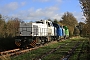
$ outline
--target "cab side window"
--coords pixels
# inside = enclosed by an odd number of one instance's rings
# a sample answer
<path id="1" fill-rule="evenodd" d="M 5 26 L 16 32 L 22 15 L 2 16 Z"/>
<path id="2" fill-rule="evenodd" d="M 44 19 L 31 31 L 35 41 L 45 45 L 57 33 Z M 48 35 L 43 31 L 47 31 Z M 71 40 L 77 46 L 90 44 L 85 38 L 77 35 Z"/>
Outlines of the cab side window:
<path id="1" fill-rule="evenodd" d="M 50 28 L 50 23 L 48 21 L 48 25 Z"/>

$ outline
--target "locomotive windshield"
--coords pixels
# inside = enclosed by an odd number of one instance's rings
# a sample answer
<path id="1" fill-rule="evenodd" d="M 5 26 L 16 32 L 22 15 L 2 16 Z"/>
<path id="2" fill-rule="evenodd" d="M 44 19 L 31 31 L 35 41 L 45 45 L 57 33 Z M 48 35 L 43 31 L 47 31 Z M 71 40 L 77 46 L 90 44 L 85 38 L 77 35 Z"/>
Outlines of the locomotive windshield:
<path id="1" fill-rule="evenodd" d="M 51 27 L 49 26 L 53 26 L 52 22 L 48 22 L 48 26 Z"/>
<path id="2" fill-rule="evenodd" d="M 57 28 L 59 28 L 59 25 L 57 23 L 53 23 L 53 26 Z"/>

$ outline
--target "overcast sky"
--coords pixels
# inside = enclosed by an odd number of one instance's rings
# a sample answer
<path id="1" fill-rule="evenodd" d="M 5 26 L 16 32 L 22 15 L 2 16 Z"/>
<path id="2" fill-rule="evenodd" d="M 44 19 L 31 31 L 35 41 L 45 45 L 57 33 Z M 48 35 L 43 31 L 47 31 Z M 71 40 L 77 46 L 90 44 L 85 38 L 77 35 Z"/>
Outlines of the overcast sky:
<path id="1" fill-rule="evenodd" d="M 49 19 L 49 18 L 53 20 L 53 19 L 57 19 L 60 20 L 62 15 L 66 12 L 68 11 L 69 12 L 73 13 L 73 15 L 77 18 L 78 22 L 83 21 L 85 21 L 80 19 L 83 18 L 82 9 L 81 11 L 80 5 L 78 0 L 0 0 L 0 14 L 5 15 L 3 16 L 17 17 L 25 21 L 29 21 L 34 20 L 32 21 L 44 19 Z"/>

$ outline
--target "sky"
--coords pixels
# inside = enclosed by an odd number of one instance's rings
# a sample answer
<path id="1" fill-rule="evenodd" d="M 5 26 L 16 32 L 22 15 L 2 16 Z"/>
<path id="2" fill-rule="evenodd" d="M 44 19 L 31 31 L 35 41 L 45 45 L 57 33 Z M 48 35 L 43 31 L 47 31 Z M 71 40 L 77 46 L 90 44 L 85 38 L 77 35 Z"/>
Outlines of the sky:
<path id="1" fill-rule="evenodd" d="M 80 5 L 78 0 L 0 0 L 0 14 L 4 16 L 7 16 L 11 17 L 18 18 L 24 21 L 34 21 L 39 20 L 43 19 L 41 20 L 50 19 L 55 20 L 53 19 L 61 20 L 61 18 L 65 12 L 69 12 L 73 14 L 78 21 L 79 22 L 84 22 L 84 19 L 81 18 L 84 18 L 81 7 L 80 6 L 82 5 Z"/>

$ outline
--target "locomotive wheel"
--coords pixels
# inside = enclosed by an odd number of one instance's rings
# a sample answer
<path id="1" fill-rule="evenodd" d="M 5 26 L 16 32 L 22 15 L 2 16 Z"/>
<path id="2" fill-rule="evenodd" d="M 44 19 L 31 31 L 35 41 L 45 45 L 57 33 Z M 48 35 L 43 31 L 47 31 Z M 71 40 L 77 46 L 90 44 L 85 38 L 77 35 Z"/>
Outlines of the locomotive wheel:
<path id="1" fill-rule="evenodd" d="M 30 45 L 31 47 L 35 47 L 36 46 L 36 42 L 38 41 L 34 40 L 33 40 Z"/>

